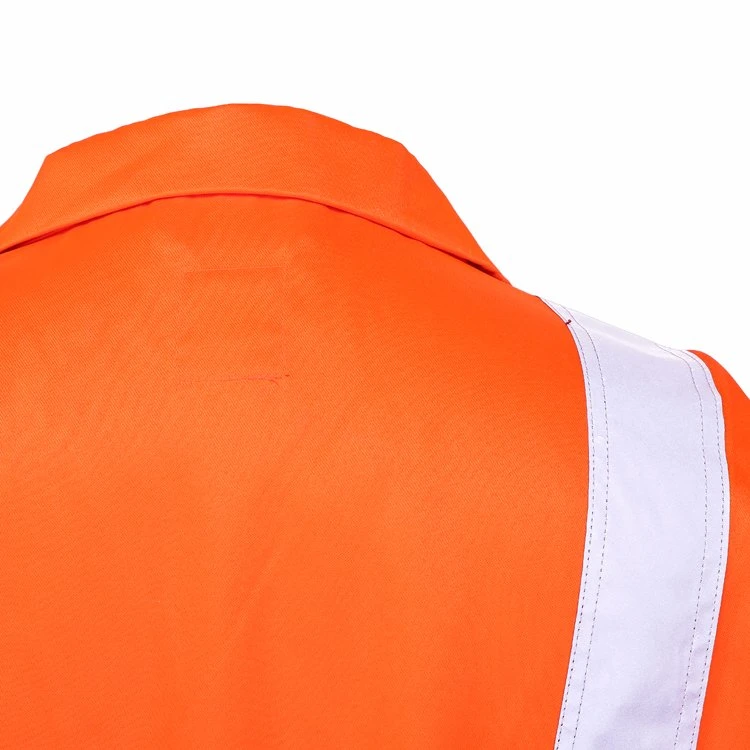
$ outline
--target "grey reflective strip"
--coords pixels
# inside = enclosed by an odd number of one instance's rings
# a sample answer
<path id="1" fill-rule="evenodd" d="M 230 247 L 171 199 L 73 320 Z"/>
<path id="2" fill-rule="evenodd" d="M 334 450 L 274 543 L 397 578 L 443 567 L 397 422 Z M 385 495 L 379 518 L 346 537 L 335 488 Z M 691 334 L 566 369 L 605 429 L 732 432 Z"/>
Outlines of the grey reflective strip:
<path id="1" fill-rule="evenodd" d="M 668 349 L 548 301 L 568 325 L 581 357 L 589 421 L 589 506 L 580 593 L 566 685 L 554 750 L 693 750 L 696 745 L 722 594 L 729 532 L 729 492 L 721 401 L 708 369 L 700 359 L 687 352 Z"/>

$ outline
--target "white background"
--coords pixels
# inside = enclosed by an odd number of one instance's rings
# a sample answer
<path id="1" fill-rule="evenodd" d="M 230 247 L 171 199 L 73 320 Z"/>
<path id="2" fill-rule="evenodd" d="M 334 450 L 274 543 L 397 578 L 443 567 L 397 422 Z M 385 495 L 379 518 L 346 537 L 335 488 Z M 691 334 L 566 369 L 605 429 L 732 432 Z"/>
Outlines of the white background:
<path id="1" fill-rule="evenodd" d="M 563 303 L 670 346 L 702 349 L 718 359 L 747 391 L 750 386 L 747 279 L 750 241 L 750 2 L 631 0 L 620 2 L 454 0 L 426 2 L 257 2 L 98 3 L 22 1 L 0 3 L 0 219 L 5 219 L 23 199 L 46 153 L 89 135 L 167 111 L 228 102 L 267 102 L 308 108 L 393 137 L 406 145 L 436 179 L 487 253 L 514 285 Z"/>

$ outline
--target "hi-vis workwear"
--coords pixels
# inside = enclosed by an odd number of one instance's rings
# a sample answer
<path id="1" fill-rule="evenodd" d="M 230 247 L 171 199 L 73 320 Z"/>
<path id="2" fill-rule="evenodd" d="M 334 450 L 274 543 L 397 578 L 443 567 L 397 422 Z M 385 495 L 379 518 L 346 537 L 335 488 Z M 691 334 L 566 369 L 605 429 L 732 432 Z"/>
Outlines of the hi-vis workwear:
<path id="1" fill-rule="evenodd" d="M 310 112 L 282 107 L 235 105 L 165 115 L 76 143 L 48 157 L 23 204 L 0 230 L 0 748 L 378 749 L 719 750 L 750 748 L 750 403 L 727 373 L 709 357 L 656 344 L 514 288 L 491 263 L 421 165 L 398 143 Z"/>

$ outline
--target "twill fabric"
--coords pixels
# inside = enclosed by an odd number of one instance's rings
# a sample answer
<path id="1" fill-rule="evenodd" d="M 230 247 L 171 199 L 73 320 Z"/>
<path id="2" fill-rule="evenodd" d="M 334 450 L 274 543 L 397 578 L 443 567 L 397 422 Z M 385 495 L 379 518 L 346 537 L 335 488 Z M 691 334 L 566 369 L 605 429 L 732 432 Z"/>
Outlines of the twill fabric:
<path id="1" fill-rule="evenodd" d="M 221 750 L 441 748 L 725 750 L 750 746 L 750 402 L 728 373 L 708 355 L 661 346 L 514 287 L 490 260 L 417 159 L 398 142 L 303 109 L 238 103 L 163 115 L 71 144 L 47 157 L 22 204 L 0 229 L 0 748 L 147 748 Z"/>

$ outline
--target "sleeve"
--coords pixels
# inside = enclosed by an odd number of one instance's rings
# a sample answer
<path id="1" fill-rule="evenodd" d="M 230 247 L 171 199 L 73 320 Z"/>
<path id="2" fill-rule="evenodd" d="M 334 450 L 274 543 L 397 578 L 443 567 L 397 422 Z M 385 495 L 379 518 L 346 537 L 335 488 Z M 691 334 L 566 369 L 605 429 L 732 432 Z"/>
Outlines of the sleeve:
<path id="1" fill-rule="evenodd" d="M 712 750 L 729 747 L 750 747 L 750 649 L 747 644 L 750 633 L 750 401 L 729 373 L 715 360 L 703 352 L 695 351 L 709 369 L 722 400 L 730 494 L 730 512 L 727 569 L 715 643 L 698 743 L 698 750 Z"/>

